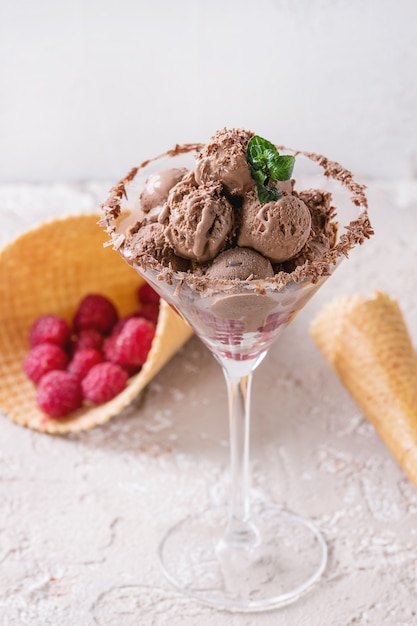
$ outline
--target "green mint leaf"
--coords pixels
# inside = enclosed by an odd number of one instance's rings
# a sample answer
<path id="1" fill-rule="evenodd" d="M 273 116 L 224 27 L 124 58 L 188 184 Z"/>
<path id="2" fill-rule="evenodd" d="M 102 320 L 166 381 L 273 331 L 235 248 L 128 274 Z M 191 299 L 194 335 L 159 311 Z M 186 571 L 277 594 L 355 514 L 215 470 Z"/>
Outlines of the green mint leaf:
<path id="1" fill-rule="evenodd" d="M 267 140 L 255 135 L 248 142 L 246 159 L 254 169 L 263 169 L 273 160 L 274 156 L 279 154 L 275 146 Z"/>
<path id="2" fill-rule="evenodd" d="M 271 175 L 269 180 L 278 181 L 284 181 L 290 179 L 292 174 L 295 162 L 295 158 L 290 155 L 280 155 L 273 165 L 270 169 Z"/>
<path id="3" fill-rule="evenodd" d="M 267 175 L 261 170 L 259 169 L 255 169 L 251 167 L 250 169 L 252 177 L 258 185 L 264 185 L 267 179 Z"/>
<path id="4" fill-rule="evenodd" d="M 257 185 L 257 190 L 258 200 L 263 204 L 273 201 L 277 200 L 282 196 L 275 187 L 267 187 L 263 185 Z"/>
<path id="5" fill-rule="evenodd" d="M 295 161 L 294 156 L 280 155 L 276 147 L 270 141 L 258 136 L 253 136 L 248 143 L 246 155 L 246 159 L 249 164 L 252 177 L 255 181 L 257 185 L 257 194 L 260 202 L 264 203 L 278 199 L 282 195 L 270 184 L 276 181 L 283 181 L 287 180 L 291 177 Z"/>

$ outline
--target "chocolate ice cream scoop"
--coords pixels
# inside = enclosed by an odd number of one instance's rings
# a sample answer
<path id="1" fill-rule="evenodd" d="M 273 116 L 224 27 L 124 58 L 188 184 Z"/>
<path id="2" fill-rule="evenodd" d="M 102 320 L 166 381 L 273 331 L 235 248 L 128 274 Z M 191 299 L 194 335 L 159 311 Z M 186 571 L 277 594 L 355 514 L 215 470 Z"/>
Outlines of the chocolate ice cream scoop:
<path id="1" fill-rule="evenodd" d="M 224 251 L 216 257 L 206 273 L 208 277 L 216 279 L 231 279 L 246 280 L 250 278 L 255 279 L 261 279 L 274 276 L 274 272 L 271 264 L 265 257 L 251 249 L 236 247 Z"/>
<path id="2" fill-rule="evenodd" d="M 185 168 L 171 168 L 156 172 L 150 175 L 146 181 L 143 189 L 140 195 L 140 206 L 144 214 L 151 212 L 155 213 L 154 209 L 161 208 L 167 200 L 169 192 L 185 175 L 189 171 Z M 155 222 L 158 215 L 153 215 Z"/>
<path id="3" fill-rule="evenodd" d="M 253 136 L 252 132 L 239 129 L 223 129 L 214 135 L 197 158 L 195 168 L 195 177 L 198 184 L 213 181 L 220 181 L 228 193 L 233 196 L 241 196 L 254 184 L 246 157 L 246 150 L 249 139 Z"/>
<path id="4" fill-rule="evenodd" d="M 133 228 L 126 234 L 126 243 L 129 248 L 136 256 L 147 255 L 163 263 L 165 266 L 170 267 L 175 271 L 187 271 L 189 265 L 189 261 L 176 255 L 169 247 L 166 241 L 164 233 L 164 227 L 156 221 L 148 224 L 142 224 L 140 228 Z"/>
<path id="5" fill-rule="evenodd" d="M 294 190 L 295 180 L 293 179 L 288 179 L 290 180 L 280 181 L 276 181 L 274 184 L 275 187 L 281 195 L 290 195 L 292 194 Z"/>
<path id="6" fill-rule="evenodd" d="M 311 217 L 309 209 L 303 201 L 292 195 L 285 196 L 276 201 L 260 204 L 255 193 L 251 192 L 247 196 L 242 208 L 242 219 L 237 242 L 240 247 L 251 247 L 265 256 L 273 263 L 278 263 L 292 258 L 299 252 L 309 238 L 311 227 Z"/>
<path id="7" fill-rule="evenodd" d="M 196 186 L 192 173 L 171 190 L 167 201 L 159 220 L 166 227 L 165 234 L 167 240 L 177 255 L 201 262 L 212 260 L 224 248 L 233 228 L 234 220 L 233 208 L 227 199 L 222 194 L 222 187 L 220 183 L 209 183 Z"/>
<path id="8" fill-rule="evenodd" d="M 331 194 L 326 191 L 315 189 L 310 189 L 299 192 L 299 198 L 308 206 L 311 216 L 311 231 L 310 236 L 306 243 L 297 255 L 283 265 L 282 269 L 287 272 L 291 272 L 298 266 L 303 264 L 307 261 L 312 261 L 320 259 L 336 245 L 337 232 L 337 228 L 336 224 L 333 220 L 335 211 L 331 204 Z"/>

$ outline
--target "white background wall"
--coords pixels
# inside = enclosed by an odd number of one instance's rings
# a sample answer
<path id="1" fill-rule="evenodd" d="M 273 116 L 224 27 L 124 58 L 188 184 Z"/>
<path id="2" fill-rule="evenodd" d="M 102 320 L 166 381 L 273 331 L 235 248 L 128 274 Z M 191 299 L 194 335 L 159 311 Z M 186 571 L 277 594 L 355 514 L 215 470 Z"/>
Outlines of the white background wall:
<path id="1" fill-rule="evenodd" d="M 274 141 L 296 147 L 324 152 L 365 177 L 387 178 L 417 176 L 417 0 L 107 0 L 0 0 L 0 181 L 44 181 L 118 178 L 132 165 L 181 141 L 205 141 L 214 130 L 226 126 L 245 126 Z"/>

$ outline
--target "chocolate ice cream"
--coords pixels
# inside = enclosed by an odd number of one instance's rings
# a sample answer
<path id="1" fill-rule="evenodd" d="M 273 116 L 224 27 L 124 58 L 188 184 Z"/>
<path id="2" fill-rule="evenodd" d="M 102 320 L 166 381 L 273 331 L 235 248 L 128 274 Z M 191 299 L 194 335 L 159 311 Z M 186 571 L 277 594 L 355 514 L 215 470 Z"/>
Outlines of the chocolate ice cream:
<path id="1" fill-rule="evenodd" d="M 147 178 L 144 188 L 140 196 L 140 206 L 145 214 L 158 207 L 162 208 L 166 201 L 170 190 L 184 177 L 187 172 L 187 168 L 171 168 L 156 172 Z"/>
<path id="2" fill-rule="evenodd" d="M 275 264 L 292 258 L 300 251 L 309 238 L 311 227 L 311 216 L 308 208 L 302 200 L 292 195 L 285 196 L 276 201 L 261 204 L 257 198 L 253 191 L 247 195 L 242 208 L 241 222 L 237 242 L 239 246 L 253 248 L 262 254 Z"/>
<path id="3" fill-rule="evenodd" d="M 135 263 L 147 265 L 152 258 L 162 278 L 172 280 L 172 271 L 184 271 L 183 280 L 204 289 L 213 281 L 244 281 L 256 283 L 261 280 L 269 281 L 281 288 L 291 281 L 299 282 L 308 277 L 314 281 L 329 273 L 328 267 L 355 245 L 362 242 L 373 233 L 365 208 L 357 220 L 350 223 L 338 239 L 331 194 L 317 189 L 299 190 L 292 174 L 294 155 L 279 152 L 273 144 L 244 129 L 224 129 L 216 133 L 205 146 L 198 144 L 177 146 L 166 155 L 174 158 L 187 153 L 196 155 L 190 170 L 177 167 L 162 170 L 149 177 L 140 196 L 137 222 L 130 230 L 117 233 L 110 225 L 121 213 L 125 187 L 148 162 L 133 170 L 114 189 L 104 208 L 114 247 L 124 246 L 125 252 Z M 321 156 L 308 153 L 298 153 L 320 165 L 325 175 L 341 182 L 351 193 L 353 204 L 367 206 L 362 186 L 355 182 L 350 172 Z"/>
<path id="4" fill-rule="evenodd" d="M 337 235 L 337 228 L 336 224 L 333 220 L 334 216 L 334 208 L 331 204 L 331 194 L 326 191 L 312 189 L 303 191 L 298 194 L 300 199 L 308 206 L 311 217 L 311 231 L 310 236 L 305 244 L 295 257 L 285 262 L 281 267 L 284 271 L 289 272 L 293 271 L 296 267 L 302 265 L 307 261 L 312 261 L 323 258 L 325 254 L 335 246 Z"/>
<path id="5" fill-rule="evenodd" d="M 134 227 L 126 234 L 126 244 L 128 248 L 135 251 L 135 254 L 145 255 L 155 259 L 169 267 L 175 271 L 186 271 L 189 267 L 189 262 L 185 259 L 176 255 L 174 251 L 169 246 L 166 240 L 163 226 L 157 222 L 151 222 L 149 223 L 139 223 L 139 226 Z"/>
<path id="6" fill-rule="evenodd" d="M 265 257 L 249 248 L 233 247 L 223 252 L 216 257 L 206 273 L 208 277 L 212 278 L 233 280 L 232 279 L 244 280 L 253 279 L 261 279 L 274 276 L 274 272 L 271 264 Z"/>
<path id="7" fill-rule="evenodd" d="M 218 182 L 209 182 L 197 186 L 192 173 L 184 179 L 171 190 L 164 209 L 160 216 L 159 220 L 165 227 L 165 238 L 176 254 L 184 258 L 204 262 L 212 259 L 225 248 L 227 241 L 230 237 L 234 223 L 234 214 L 232 205 L 222 193 L 222 185 Z"/>
<path id="8" fill-rule="evenodd" d="M 246 150 L 249 139 L 253 136 L 253 132 L 242 130 L 233 130 L 223 129 L 214 135 L 197 158 L 195 166 L 195 178 L 198 184 L 214 181 L 220 181 L 223 185 L 226 192 L 233 196 L 242 196 L 247 190 L 253 186 L 253 181 L 246 158 Z"/>

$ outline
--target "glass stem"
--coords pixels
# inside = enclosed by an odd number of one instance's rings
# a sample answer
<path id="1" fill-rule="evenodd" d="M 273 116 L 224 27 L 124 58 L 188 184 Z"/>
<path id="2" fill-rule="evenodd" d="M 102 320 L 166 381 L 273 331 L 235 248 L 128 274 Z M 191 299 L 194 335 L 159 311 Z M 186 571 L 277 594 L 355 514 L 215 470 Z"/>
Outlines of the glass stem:
<path id="1" fill-rule="evenodd" d="M 229 505 L 229 516 L 227 529 L 223 541 L 228 547 L 250 549 L 259 543 L 259 535 L 250 517 L 250 499 L 249 495 L 250 485 L 249 451 L 250 445 L 250 400 L 253 371 L 263 358 L 266 353 L 253 360 L 241 361 L 226 359 L 220 359 L 227 385 L 229 406 L 230 452 L 231 476 L 231 491 Z"/>

